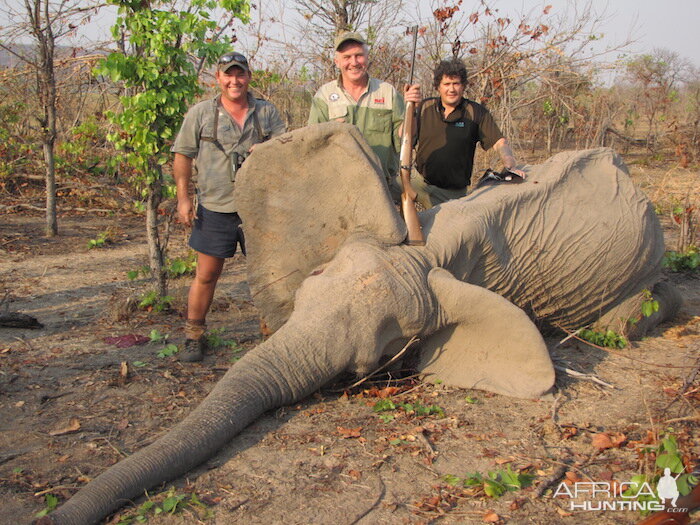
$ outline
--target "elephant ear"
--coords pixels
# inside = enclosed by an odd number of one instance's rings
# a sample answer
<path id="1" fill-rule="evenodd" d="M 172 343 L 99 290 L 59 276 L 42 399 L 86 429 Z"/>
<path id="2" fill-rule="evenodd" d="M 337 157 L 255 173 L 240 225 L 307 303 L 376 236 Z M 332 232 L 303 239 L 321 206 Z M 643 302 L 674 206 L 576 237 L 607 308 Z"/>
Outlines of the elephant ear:
<path id="1" fill-rule="evenodd" d="M 236 176 L 234 196 L 238 212 L 242 220 L 246 240 L 248 279 L 253 298 L 269 328 L 274 331 L 287 321 L 292 311 L 295 292 L 310 272 L 331 260 L 349 237 L 360 235 L 370 237 L 384 245 L 398 245 L 406 237 L 406 229 L 392 202 L 379 160 L 355 126 L 333 122 L 302 128 L 257 145 Z"/>
<path id="2" fill-rule="evenodd" d="M 540 333 L 525 312 L 502 297 L 484 288 L 456 280 L 446 269 L 435 268 L 428 274 L 428 283 L 437 300 L 445 318 L 442 328 L 427 338 L 422 340 L 419 369 L 428 376 L 454 386 L 465 388 L 474 388 L 520 398 L 532 398 L 540 396 L 554 385 L 555 375 L 546 345 Z"/>

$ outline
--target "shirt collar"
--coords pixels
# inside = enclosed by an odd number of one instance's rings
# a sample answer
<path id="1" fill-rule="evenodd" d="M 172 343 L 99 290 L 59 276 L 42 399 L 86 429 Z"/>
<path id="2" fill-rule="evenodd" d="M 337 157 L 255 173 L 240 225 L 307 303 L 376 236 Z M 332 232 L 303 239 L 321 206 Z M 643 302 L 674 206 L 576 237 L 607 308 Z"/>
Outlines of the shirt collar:
<path id="1" fill-rule="evenodd" d="M 437 97 L 437 102 L 436 107 L 442 120 L 446 122 L 455 122 L 460 120 L 464 117 L 465 111 L 465 107 L 466 99 L 463 97 L 457 106 L 450 114 L 446 119 L 444 116 L 444 111 L 445 109 L 443 105 L 440 97 Z"/>
<path id="2" fill-rule="evenodd" d="M 371 90 L 371 83 L 373 79 L 370 77 L 368 73 L 366 74 L 367 78 L 367 83 L 364 91 L 363 91 L 361 96 L 365 94 Z M 337 82 L 338 86 L 344 91 L 346 91 L 342 81 L 342 75 L 341 73 L 338 77 Z"/>

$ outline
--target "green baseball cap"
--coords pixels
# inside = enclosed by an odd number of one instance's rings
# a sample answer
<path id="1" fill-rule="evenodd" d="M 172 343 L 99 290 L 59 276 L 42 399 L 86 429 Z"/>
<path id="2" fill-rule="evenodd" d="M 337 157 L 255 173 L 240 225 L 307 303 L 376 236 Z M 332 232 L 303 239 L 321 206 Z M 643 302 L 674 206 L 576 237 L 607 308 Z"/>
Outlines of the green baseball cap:
<path id="1" fill-rule="evenodd" d="M 359 32 L 355 32 L 345 31 L 339 34 L 336 38 L 334 42 L 334 47 L 336 51 L 343 44 L 348 41 L 354 41 L 365 46 L 366 42 Z"/>
<path id="2" fill-rule="evenodd" d="M 223 72 L 225 72 L 229 69 L 234 66 L 238 66 L 246 72 L 251 72 L 246 57 L 240 53 L 234 52 L 228 52 L 221 56 L 218 61 L 218 69 Z"/>

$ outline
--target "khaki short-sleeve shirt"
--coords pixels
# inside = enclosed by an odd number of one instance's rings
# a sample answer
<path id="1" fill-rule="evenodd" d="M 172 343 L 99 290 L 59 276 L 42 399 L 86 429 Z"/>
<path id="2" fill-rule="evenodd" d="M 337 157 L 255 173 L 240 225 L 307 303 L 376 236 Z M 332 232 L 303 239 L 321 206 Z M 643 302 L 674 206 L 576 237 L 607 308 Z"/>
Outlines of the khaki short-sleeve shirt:
<path id="1" fill-rule="evenodd" d="M 370 77 L 367 89 L 357 102 L 343 89 L 338 79 L 323 85 L 314 96 L 308 121 L 309 125 L 322 122 L 337 121 L 356 125 L 367 142 L 380 159 L 384 173 L 389 181 L 398 173 L 398 153 L 400 149 L 399 131 L 403 122 L 405 108 L 403 99 L 391 84 Z"/>
<path id="2" fill-rule="evenodd" d="M 248 94 L 249 110 L 242 130 L 220 103 L 219 96 L 196 104 L 186 114 L 179 132 L 171 149 L 172 153 L 179 153 L 196 160 L 197 172 L 197 191 L 199 202 L 208 210 L 225 213 L 232 213 L 236 211 L 233 193 L 235 174 L 231 167 L 232 154 L 246 156 L 252 145 L 285 132 L 286 128 L 275 106 L 267 101 L 256 99 Z M 256 129 L 256 116 L 260 130 Z"/>

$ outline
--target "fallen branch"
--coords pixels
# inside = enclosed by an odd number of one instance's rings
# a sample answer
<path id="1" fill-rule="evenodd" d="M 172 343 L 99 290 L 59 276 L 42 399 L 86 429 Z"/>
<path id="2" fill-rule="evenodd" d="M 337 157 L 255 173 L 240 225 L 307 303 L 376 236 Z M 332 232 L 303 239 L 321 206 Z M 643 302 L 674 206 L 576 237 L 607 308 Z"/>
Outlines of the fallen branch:
<path id="1" fill-rule="evenodd" d="M 614 386 L 601 380 L 595 376 L 591 374 L 587 374 L 568 368 L 556 365 L 553 365 L 555 369 L 566 373 L 566 374 L 577 378 L 591 381 L 605 387 L 612 389 L 618 389 Z"/>
<path id="2" fill-rule="evenodd" d="M 66 208 L 63 207 L 57 208 L 57 212 L 74 212 L 97 213 L 112 213 L 118 210 L 112 209 L 89 208 L 71 207 Z M 27 204 L 21 204 L 7 205 L 0 205 L 0 210 L 10 211 L 19 208 L 23 208 L 37 211 L 46 212 L 46 208 Z"/>
<path id="3" fill-rule="evenodd" d="M 395 355 L 388 361 L 372 372 L 348 387 L 346 388 L 350 389 L 354 388 L 360 385 L 371 378 L 384 370 L 399 359 L 408 349 L 413 343 L 419 340 L 417 336 L 413 336 L 399 352 Z"/>
<path id="4" fill-rule="evenodd" d="M 18 328 L 39 329 L 44 327 L 35 317 L 17 312 L 7 312 L 3 313 L 0 313 L 0 328 Z"/>

